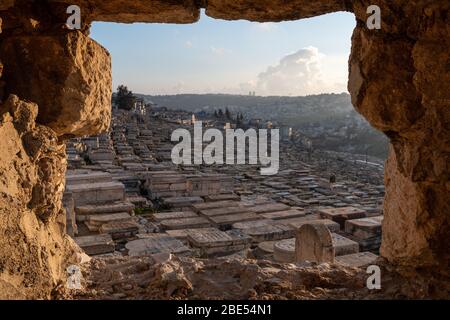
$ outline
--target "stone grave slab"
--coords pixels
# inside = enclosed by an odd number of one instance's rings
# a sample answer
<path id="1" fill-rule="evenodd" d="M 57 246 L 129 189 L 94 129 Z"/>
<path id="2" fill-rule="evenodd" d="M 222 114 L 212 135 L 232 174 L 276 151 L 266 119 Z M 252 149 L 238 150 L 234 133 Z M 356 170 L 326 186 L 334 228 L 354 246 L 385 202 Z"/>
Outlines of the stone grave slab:
<path id="1" fill-rule="evenodd" d="M 274 244 L 278 241 L 263 241 L 265 242 L 260 242 L 257 247 L 260 252 L 264 255 L 274 254 Z"/>
<path id="2" fill-rule="evenodd" d="M 234 223 L 239 222 L 251 221 L 260 219 L 260 218 L 257 214 L 248 212 L 246 213 L 240 213 L 228 215 L 225 215 L 209 217 L 209 220 L 212 222 L 214 226 L 225 229 L 230 228 Z"/>
<path id="3" fill-rule="evenodd" d="M 377 216 L 377 217 L 354 219 L 345 221 L 345 232 L 351 234 L 355 237 L 361 239 L 366 239 L 374 237 L 381 236 L 381 231 L 383 216 Z"/>
<path id="4" fill-rule="evenodd" d="M 113 240 L 126 239 L 134 237 L 137 233 L 139 229 L 138 225 L 136 223 L 129 221 L 114 221 L 103 224 L 99 229 L 99 232 L 102 234 L 106 233 L 111 235 Z"/>
<path id="5" fill-rule="evenodd" d="M 338 223 L 328 219 L 309 219 L 299 220 L 301 219 L 293 220 L 293 219 L 288 222 L 289 221 L 286 221 L 288 225 L 298 230 L 301 226 L 308 223 L 313 224 L 322 224 L 326 226 L 330 231 L 331 232 L 336 232 L 340 230 L 340 226 Z M 281 223 L 285 222 L 283 221 L 285 220 L 280 220 Z"/>
<path id="6" fill-rule="evenodd" d="M 380 233 L 380 235 L 369 238 L 362 239 L 356 237 L 351 234 L 346 233 L 345 236 L 350 239 L 358 243 L 359 245 L 360 251 L 371 251 L 374 253 L 378 253 L 379 249 L 381 245 L 381 242 L 382 238 Z"/>
<path id="7" fill-rule="evenodd" d="M 208 227 L 206 228 L 198 228 L 180 229 L 170 230 L 166 230 L 166 233 L 170 236 L 175 238 L 181 241 L 186 244 L 188 243 L 188 235 L 192 233 L 193 232 L 200 231 L 217 230 L 216 228 Z"/>
<path id="8" fill-rule="evenodd" d="M 68 185 L 67 190 L 71 192 L 73 196 L 76 207 L 84 205 L 93 204 L 100 204 L 114 202 L 119 201 L 123 201 L 125 196 L 125 192 L 124 185 L 118 182 L 101 182 L 99 183 Z"/>
<path id="9" fill-rule="evenodd" d="M 256 213 L 262 214 L 263 213 L 274 212 L 287 210 L 291 209 L 291 207 L 287 205 L 280 203 L 269 203 L 267 204 L 266 204 L 251 206 L 251 210 Z"/>
<path id="10" fill-rule="evenodd" d="M 336 257 L 335 262 L 348 267 L 361 267 L 366 265 L 375 264 L 376 261 L 378 257 L 379 256 L 370 252 L 359 252 L 357 253 L 350 254 L 348 255 L 344 255 Z"/>
<path id="11" fill-rule="evenodd" d="M 218 194 L 214 195 L 209 195 L 205 196 L 205 200 L 210 202 L 213 201 L 223 201 L 227 200 L 238 201 L 240 200 L 240 196 L 235 194 Z"/>
<path id="12" fill-rule="evenodd" d="M 164 212 L 156 213 L 152 215 L 154 221 L 161 222 L 159 221 L 173 219 L 190 218 L 199 217 L 197 216 L 199 215 L 192 211 L 177 211 L 173 212 Z"/>
<path id="13" fill-rule="evenodd" d="M 85 223 L 89 230 L 92 231 L 98 231 L 101 226 L 106 223 L 113 222 L 119 222 L 130 221 L 131 217 L 127 212 L 121 212 L 117 213 L 107 214 L 102 214 L 86 216 L 86 218 Z"/>
<path id="14" fill-rule="evenodd" d="M 165 230 L 183 229 L 194 228 L 210 227 L 211 225 L 210 221 L 207 219 L 203 217 L 195 217 L 191 218 L 182 218 L 176 219 L 162 220 L 160 223 L 161 227 Z"/>
<path id="15" fill-rule="evenodd" d="M 147 200 L 148 199 L 139 195 L 131 194 L 127 194 L 127 200 L 137 207 L 143 208 L 148 207 L 152 207 L 152 203 Z"/>
<path id="16" fill-rule="evenodd" d="M 188 234 L 188 242 L 194 247 L 200 250 L 200 254 L 203 256 L 226 255 L 243 250 L 249 247 L 251 240 L 248 236 L 237 231 L 224 232 L 217 229 L 213 230 L 209 229 L 210 230 L 201 230 Z"/>
<path id="17" fill-rule="evenodd" d="M 318 212 L 321 216 L 323 218 L 332 220 L 340 224 L 341 228 L 344 229 L 346 220 L 357 219 L 366 217 L 366 213 L 364 210 L 354 207 L 344 207 L 340 208 L 331 208 L 319 209 Z"/>
<path id="18" fill-rule="evenodd" d="M 121 201 L 119 202 L 110 203 L 106 204 L 90 205 L 77 206 L 74 211 L 79 215 L 88 215 L 103 214 L 121 212 L 125 212 L 132 213 L 135 207 L 132 203 L 128 202 Z"/>
<path id="19" fill-rule="evenodd" d="M 74 238 L 75 242 L 89 255 L 96 255 L 114 252 L 115 246 L 111 236 L 108 234 L 103 234 L 101 235 L 92 235 L 77 237 Z"/>
<path id="20" fill-rule="evenodd" d="M 126 244 L 125 247 L 128 251 L 128 255 L 133 256 L 148 255 L 160 253 L 172 253 L 176 254 L 185 255 L 189 254 L 191 250 L 186 246 L 179 240 L 172 237 L 166 234 L 156 234 L 152 235 L 147 235 L 143 238 L 131 241 Z"/>
<path id="21" fill-rule="evenodd" d="M 197 212 L 204 210 L 216 208 L 233 207 L 239 206 L 240 202 L 239 201 L 225 200 L 223 201 L 217 201 L 211 202 L 197 203 L 192 205 L 193 210 Z"/>
<path id="22" fill-rule="evenodd" d="M 251 243 L 252 242 L 252 238 L 240 230 L 231 229 L 233 230 L 231 230 L 225 232 L 232 237 L 233 241 L 233 245 L 245 244 L 246 245 Z"/>
<path id="23" fill-rule="evenodd" d="M 174 208 L 190 207 L 191 206 L 196 203 L 202 203 L 203 201 L 204 200 L 200 197 L 197 196 L 193 197 L 171 197 L 165 198 L 163 199 L 164 203 Z"/>
<path id="24" fill-rule="evenodd" d="M 191 245 L 195 247 L 201 248 L 206 247 L 219 247 L 228 246 L 233 244 L 233 238 L 228 234 L 223 231 L 219 230 L 215 228 L 211 228 L 207 229 L 197 229 L 188 234 L 188 240 Z"/>
<path id="25" fill-rule="evenodd" d="M 286 239 L 278 241 L 273 244 L 274 258 L 277 262 L 290 263 L 295 262 L 295 242 L 296 244 L 295 238 L 288 238 L 290 239 Z"/>
<path id="26" fill-rule="evenodd" d="M 261 214 L 262 217 L 269 219 L 277 220 L 284 219 L 301 217 L 305 216 L 305 212 L 303 210 L 291 209 L 292 210 L 279 211 L 264 213 Z"/>
<path id="27" fill-rule="evenodd" d="M 66 175 L 66 182 L 67 186 L 69 186 L 79 184 L 87 184 L 107 182 L 111 182 L 112 178 L 111 174 L 104 172 L 99 172 L 101 171 L 96 172 L 78 173 L 69 171 Z"/>
<path id="28" fill-rule="evenodd" d="M 250 228 L 242 229 L 242 233 L 243 232 L 251 237 L 252 237 L 254 243 L 259 243 L 259 242 L 279 240 L 293 237 L 295 234 L 295 229 L 288 226 L 282 225 L 268 224 L 266 225 L 258 226 Z"/>
<path id="29" fill-rule="evenodd" d="M 358 243 L 336 233 L 332 233 L 332 238 L 334 250 L 335 252 L 335 256 L 339 256 L 344 255 L 351 254 L 359 252 L 359 245 Z"/>
<path id="30" fill-rule="evenodd" d="M 319 263 L 329 262 L 332 263 L 334 262 L 335 253 L 331 234 L 327 227 L 321 224 L 305 224 L 300 227 L 296 234 L 295 253 L 295 262 L 302 262 L 307 261 Z"/>
<path id="31" fill-rule="evenodd" d="M 233 207 L 224 207 L 220 208 L 208 209 L 201 210 L 200 209 L 199 214 L 206 217 L 219 216 L 226 215 L 230 215 L 239 213 L 243 213 L 247 212 L 248 213 L 252 211 L 248 208 L 243 206 L 235 206 Z"/>
<path id="32" fill-rule="evenodd" d="M 232 227 L 235 229 L 241 229 L 241 230 L 258 227 L 261 226 L 271 225 L 274 224 L 274 221 L 270 219 L 258 219 L 260 220 L 242 222 L 238 222 L 233 224 Z"/>

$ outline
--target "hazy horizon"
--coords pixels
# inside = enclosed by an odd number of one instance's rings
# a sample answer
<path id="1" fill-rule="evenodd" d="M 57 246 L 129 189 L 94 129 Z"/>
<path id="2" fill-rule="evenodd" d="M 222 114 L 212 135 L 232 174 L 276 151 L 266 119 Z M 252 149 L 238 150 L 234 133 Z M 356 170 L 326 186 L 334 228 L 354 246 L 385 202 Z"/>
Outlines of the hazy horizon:
<path id="1" fill-rule="evenodd" d="M 182 93 L 164 94 L 158 94 L 156 93 L 154 94 L 138 92 L 134 92 L 132 93 L 136 95 L 151 96 L 161 96 L 194 95 L 219 95 L 242 96 L 249 96 L 249 94 L 241 93 L 243 94 L 237 93 L 229 93 L 213 92 L 201 93 L 203 92 L 194 93 L 186 92 Z M 256 94 L 254 97 L 270 98 L 271 97 L 282 97 L 293 98 L 313 96 L 324 95 L 339 95 L 343 94 L 350 95 L 349 92 L 323 92 L 319 93 L 302 95 L 292 95 L 288 96 L 284 95 L 260 95 Z M 114 93 L 115 92 L 117 88 L 113 88 Z"/>

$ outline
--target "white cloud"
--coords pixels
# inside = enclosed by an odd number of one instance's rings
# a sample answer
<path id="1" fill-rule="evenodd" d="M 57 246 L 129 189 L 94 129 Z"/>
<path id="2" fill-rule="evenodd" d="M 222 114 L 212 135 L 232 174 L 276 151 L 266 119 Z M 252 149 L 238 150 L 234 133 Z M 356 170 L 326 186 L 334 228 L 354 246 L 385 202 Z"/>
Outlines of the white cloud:
<path id="1" fill-rule="evenodd" d="M 255 25 L 258 30 L 265 32 L 269 32 L 275 30 L 277 28 L 277 24 L 272 22 L 266 22 L 262 23 L 259 23 Z"/>
<path id="2" fill-rule="evenodd" d="M 190 48 L 194 47 L 193 46 L 193 45 L 192 41 L 188 40 L 185 42 L 185 47 Z"/>
<path id="3" fill-rule="evenodd" d="M 314 94 L 333 92 L 341 92 L 346 91 L 347 73 L 342 71 L 347 69 L 347 62 L 339 58 L 334 58 L 330 59 L 323 54 L 315 47 L 307 47 L 285 56 L 276 64 L 268 67 L 265 71 L 260 73 L 255 81 L 244 83 L 239 85 L 241 90 L 245 88 L 245 91 L 251 90 L 255 90 L 258 95 L 285 95 L 292 96 Z M 339 63 L 339 67 L 327 68 Z M 327 69 L 323 69 L 324 61 Z"/>
<path id="4" fill-rule="evenodd" d="M 212 46 L 208 48 L 212 51 L 211 52 L 218 56 L 222 56 L 226 53 L 232 52 L 229 50 L 224 49 L 226 48 L 214 47 L 216 46 Z"/>

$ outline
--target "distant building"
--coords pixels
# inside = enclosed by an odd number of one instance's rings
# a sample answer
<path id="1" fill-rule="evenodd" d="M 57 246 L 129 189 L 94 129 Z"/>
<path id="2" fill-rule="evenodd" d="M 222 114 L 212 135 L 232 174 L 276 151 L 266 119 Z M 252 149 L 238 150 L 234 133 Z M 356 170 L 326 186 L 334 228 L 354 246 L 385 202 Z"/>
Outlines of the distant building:
<path id="1" fill-rule="evenodd" d="M 248 125 L 254 127 L 259 128 L 261 124 L 261 119 L 250 119 L 248 123 Z"/>
<path id="2" fill-rule="evenodd" d="M 136 100 L 133 107 L 132 111 L 137 114 L 144 115 L 146 114 L 146 107 L 143 99 L 136 99 Z"/>
<path id="3" fill-rule="evenodd" d="M 281 126 L 280 127 L 280 139 L 283 141 L 289 141 L 291 139 L 292 133 L 292 128 L 287 126 L 283 126 L 285 125 Z"/>

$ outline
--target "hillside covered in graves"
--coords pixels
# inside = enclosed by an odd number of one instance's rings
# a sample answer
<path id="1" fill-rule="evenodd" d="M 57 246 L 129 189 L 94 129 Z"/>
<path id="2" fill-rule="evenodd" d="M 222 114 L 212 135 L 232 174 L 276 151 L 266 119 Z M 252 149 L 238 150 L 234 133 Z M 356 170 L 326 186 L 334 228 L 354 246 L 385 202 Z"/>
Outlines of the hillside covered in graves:
<path id="1" fill-rule="evenodd" d="M 64 198 L 69 233 L 84 252 L 93 258 L 84 268 L 86 290 L 76 293 L 78 298 L 225 298 L 315 298 L 381 296 L 394 293 L 387 291 L 371 293 L 364 287 L 365 271 L 357 268 L 377 262 L 381 240 L 381 226 L 383 218 L 383 167 L 361 161 L 351 154 L 309 150 L 291 141 L 281 141 L 280 172 L 274 176 L 261 176 L 258 165 L 223 165 L 177 166 L 172 163 L 170 133 L 180 126 L 192 130 L 193 120 L 185 121 L 192 114 L 181 111 L 156 111 L 148 106 L 131 111 L 117 110 L 113 113 L 111 130 L 103 135 L 71 140 L 67 144 L 68 168 Z M 307 258 L 296 242 L 296 235 L 303 225 L 316 225 L 322 235 L 318 240 L 305 229 L 302 242 L 305 246 L 321 246 Z M 212 118 L 203 120 L 208 126 L 223 130 L 222 123 Z M 337 264 L 318 268 L 315 263 L 299 263 L 306 260 Z M 300 273 L 304 275 L 302 280 L 291 280 Z M 318 273 L 324 280 L 314 280 Z M 336 290 L 344 284 L 346 291 Z"/>
<path id="2" fill-rule="evenodd" d="M 268 96 L 217 94 L 194 94 L 160 95 L 153 96 L 138 94 L 136 95 L 147 103 L 152 103 L 173 110 L 183 110 L 199 114 L 205 113 L 211 115 L 220 111 L 224 112 L 228 110 L 234 118 L 239 113 L 247 120 L 258 120 L 262 122 L 269 121 L 278 125 L 294 128 L 312 141 L 315 147 L 325 150 L 339 151 L 358 154 L 367 154 L 384 160 L 387 156 L 388 148 L 388 139 L 380 132 L 374 129 L 361 115 L 356 112 L 351 103 L 350 95 L 346 93 L 339 94 L 325 94 L 300 97 L 294 96 Z"/>

